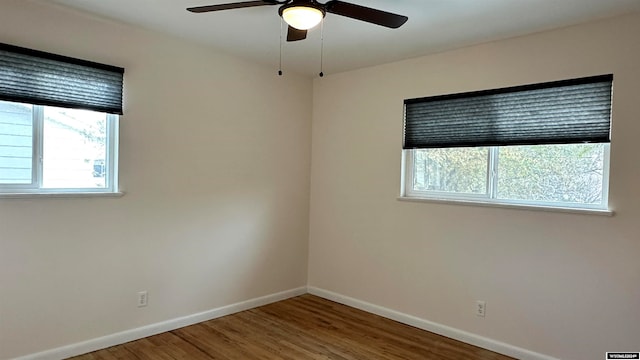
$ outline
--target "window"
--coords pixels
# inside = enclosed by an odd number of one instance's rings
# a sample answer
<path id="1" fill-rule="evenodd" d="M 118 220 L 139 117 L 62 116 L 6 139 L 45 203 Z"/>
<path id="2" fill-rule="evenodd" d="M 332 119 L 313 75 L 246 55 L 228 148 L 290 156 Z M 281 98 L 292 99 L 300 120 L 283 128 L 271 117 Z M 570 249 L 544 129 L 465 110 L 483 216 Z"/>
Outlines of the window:
<path id="1" fill-rule="evenodd" d="M 117 192 L 117 165 L 118 115 L 122 113 L 122 89 L 123 69 L 4 44 L 0 44 L 0 193 L 102 193 Z"/>
<path id="2" fill-rule="evenodd" d="M 106 167 L 105 164 L 115 164 L 114 158 L 116 150 L 117 116 L 93 111 L 60 108 L 19 103 L 0 101 L 0 187 L 7 192 L 23 192 L 48 190 L 53 191 L 76 189 L 84 191 L 93 190 L 114 191 L 115 181 L 115 171 Z"/>
<path id="3" fill-rule="evenodd" d="M 609 143 L 612 75 L 602 76 L 510 88 L 409 100 L 405 100 L 405 116 L 403 197 L 549 207 L 607 210 L 608 204 Z"/>

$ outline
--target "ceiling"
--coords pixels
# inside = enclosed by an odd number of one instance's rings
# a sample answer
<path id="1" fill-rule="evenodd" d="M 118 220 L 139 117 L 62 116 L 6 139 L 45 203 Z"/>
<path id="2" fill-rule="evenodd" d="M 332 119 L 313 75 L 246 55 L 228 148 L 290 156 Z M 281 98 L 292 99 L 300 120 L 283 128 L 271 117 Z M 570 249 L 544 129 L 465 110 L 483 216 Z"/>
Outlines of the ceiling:
<path id="1" fill-rule="evenodd" d="M 532 33 L 626 13 L 640 11 L 640 0 L 352 0 L 357 4 L 408 16 L 408 22 L 399 29 L 391 29 L 327 13 L 324 24 L 324 40 L 323 71 L 328 74 L 420 56 L 473 44 Z M 33 0 L 44 3 L 54 3 L 104 17 L 188 39 L 214 47 L 224 52 L 273 67 L 275 73 L 278 69 L 280 45 L 280 20 L 277 6 L 263 6 L 198 14 L 186 12 L 187 7 L 234 2 L 240 0 Z M 288 71 L 316 77 L 320 71 L 320 27 L 310 31 L 306 40 L 283 44 L 283 73 Z"/>

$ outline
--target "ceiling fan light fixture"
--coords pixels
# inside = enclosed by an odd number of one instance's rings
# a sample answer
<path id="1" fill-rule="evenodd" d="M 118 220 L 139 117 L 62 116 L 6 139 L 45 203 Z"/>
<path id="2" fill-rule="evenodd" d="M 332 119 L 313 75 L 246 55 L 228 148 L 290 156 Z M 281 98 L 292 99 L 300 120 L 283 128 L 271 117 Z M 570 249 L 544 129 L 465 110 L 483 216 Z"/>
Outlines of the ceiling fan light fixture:
<path id="1" fill-rule="evenodd" d="M 308 30 L 318 25 L 326 14 L 320 9 L 307 6 L 291 6 L 282 9 L 282 17 L 287 24 L 299 30 Z"/>

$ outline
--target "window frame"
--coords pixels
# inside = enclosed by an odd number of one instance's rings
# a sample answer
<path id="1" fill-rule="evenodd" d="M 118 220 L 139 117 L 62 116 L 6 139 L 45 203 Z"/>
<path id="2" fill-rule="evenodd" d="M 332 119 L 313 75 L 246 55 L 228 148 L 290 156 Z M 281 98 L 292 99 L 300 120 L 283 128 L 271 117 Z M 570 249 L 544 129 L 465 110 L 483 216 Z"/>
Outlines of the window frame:
<path id="1" fill-rule="evenodd" d="M 106 115 L 105 157 L 106 171 L 104 188 L 76 188 L 72 187 L 56 188 L 43 188 L 43 167 L 44 145 L 44 113 L 45 105 L 29 104 L 33 106 L 32 117 L 32 182 L 29 184 L 0 184 L 0 196 L 29 195 L 44 195 L 48 194 L 52 195 L 109 194 L 120 194 L 118 180 L 118 155 L 119 133 L 119 116 L 115 114 L 100 112 Z M 96 112 L 100 111 L 90 110 Z"/>
<path id="2" fill-rule="evenodd" d="M 501 199 L 497 197 L 498 190 L 497 186 L 498 180 L 498 159 L 500 146 L 494 146 L 488 147 L 487 164 L 487 186 L 484 194 L 470 194 L 450 192 L 413 190 L 413 183 L 415 171 L 414 152 L 421 149 L 402 149 L 402 163 L 400 200 L 409 200 L 456 203 L 483 205 L 487 206 L 514 207 L 536 209 L 547 209 L 565 211 L 602 213 L 610 215 L 614 213 L 609 208 L 609 186 L 610 164 L 610 143 L 603 143 L 603 166 L 602 199 L 601 204 L 591 204 L 569 203 L 523 200 Z M 528 145 L 532 146 L 546 146 L 544 145 Z"/>

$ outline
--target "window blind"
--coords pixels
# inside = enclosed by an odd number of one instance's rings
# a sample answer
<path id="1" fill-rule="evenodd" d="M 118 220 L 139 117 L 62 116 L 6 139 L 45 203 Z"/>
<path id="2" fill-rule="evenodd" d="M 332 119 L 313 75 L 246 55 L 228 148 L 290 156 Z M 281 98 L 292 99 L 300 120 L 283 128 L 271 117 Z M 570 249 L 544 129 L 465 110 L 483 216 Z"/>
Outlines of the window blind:
<path id="1" fill-rule="evenodd" d="M 115 114 L 122 114 L 122 94 L 124 69 L 117 67 L 29 49 L 6 44 L 0 44 L 0 100 L 61 107 L 85 109 Z"/>
<path id="2" fill-rule="evenodd" d="M 601 143 L 610 142 L 611 103 L 613 74 L 592 77 L 489 90 L 405 100 L 404 136 L 403 149 L 487 146 L 560 144 L 579 143 Z"/>

